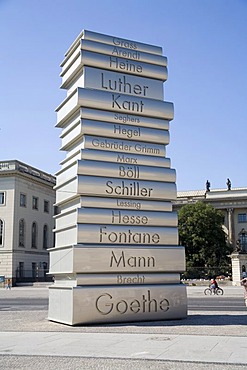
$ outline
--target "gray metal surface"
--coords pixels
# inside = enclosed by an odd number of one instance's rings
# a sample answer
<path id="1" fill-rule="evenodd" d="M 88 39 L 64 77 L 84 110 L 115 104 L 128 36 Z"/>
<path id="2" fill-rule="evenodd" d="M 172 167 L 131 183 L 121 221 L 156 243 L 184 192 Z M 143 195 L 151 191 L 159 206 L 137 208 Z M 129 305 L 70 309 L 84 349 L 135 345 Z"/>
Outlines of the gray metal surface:
<path id="1" fill-rule="evenodd" d="M 81 141 L 73 143 L 73 149 L 67 152 L 66 156 L 60 163 L 62 170 L 74 165 L 75 162 L 82 159 L 89 160 L 121 163 L 126 164 L 135 164 L 139 165 L 170 168 L 171 164 L 170 159 L 159 155 L 166 152 L 166 146 L 157 146 L 157 144 L 152 145 L 142 142 L 135 142 L 133 146 L 128 140 L 120 141 L 122 140 L 116 141 L 109 138 L 92 137 L 87 135 L 83 137 L 82 143 Z M 125 153 L 123 149 L 127 147 L 131 152 L 132 148 L 136 151 L 144 151 L 144 155 L 133 153 Z M 91 146 L 95 145 L 100 149 L 84 148 L 87 146 Z M 114 148 L 119 148 L 119 151 L 114 151 Z M 151 151 L 151 155 L 147 154 Z M 102 152 L 101 148 L 105 149 Z"/>
<path id="2" fill-rule="evenodd" d="M 78 109 L 78 118 L 81 118 L 95 120 L 108 122 L 122 124 L 139 126 L 140 127 L 148 127 L 157 129 L 168 130 L 169 128 L 169 120 L 162 119 L 142 116 L 137 116 L 132 114 L 116 113 L 109 111 L 105 111 L 97 109 L 83 108 Z"/>
<path id="3" fill-rule="evenodd" d="M 74 63 L 80 54 L 80 50 L 86 50 L 97 53 L 102 54 L 118 57 L 125 58 L 129 60 L 140 61 L 146 63 L 155 64 L 167 67 L 167 58 L 161 55 L 148 53 L 134 49 L 131 49 L 123 47 L 119 47 L 119 45 L 111 45 L 103 43 L 96 42 L 89 40 L 81 39 L 78 43 L 76 48 L 72 51 L 66 57 L 61 64 L 62 70 L 63 71 L 67 70 L 70 66 L 70 65 Z"/>
<path id="4" fill-rule="evenodd" d="M 121 73 L 121 71 L 117 72 L 92 67 L 84 66 L 83 75 L 84 85 L 79 87 L 82 87 L 118 93 L 155 99 L 162 100 L 164 99 L 163 85 L 163 81 L 151 79 L 128 74 Z"/>
<path id="5" fill-rule="evenodd" d="M 100 90 L 130 95 L 162 100 L 164 99 L 163 81 L 123 73 L 104 69 L 91 67 L 84 65 L 75 76 L 73 74 L 78 72 L 76 68 L 75 72 L 71 72 L 71 78 L 70 76 L 61 87 L 67 88 L 67 95 L 70 95 L 77 87 Z M 78 65 L 75 62 L 75 67 Z"/>
<path id="6" fill-rule="evenodd" d="M 90 323 L 119 322 L 154 320 L 160 320 L 184 318 L 187 316 L 187 302 L 186 287 L 182 284 L 172 284 L 170 285 L 154 285 L 111 286 L 102 286 L 63 288 L 52 286 L 49 290 L 49 306 L 48 319 L 71 325 Z"/>
<path id="7" fill-rule="evenodd" d="M 105 138 L 98 136 L 94 136 L 86 135 L 83 137 L 84 141 L 79 147 L 85 149 L 91 149 L 111 151 L 123 153 L 126 155 L 130 154 L 134 154 L 164 157 L 166 152 L 166 146 L 164 145 L 144 142 L 140 142 L 127 140 L 123 140 L 110 138 Z"/>
<path id="8" fill-rule="evenodd" d="M 185 272 L 185 252 L 183 247 L 177 246 L 152 246 L 120 245 L 116 246 L 104 245 L 86 245 L 80 244 L 80 245 L 60 247 L 50 249 L 50 274 L 63 273 L 124 273 L 149 273 L 153 272 L 158 273 Z"/>
<path id="9" fill-rule="evenodd" d="M 147 226 L 166 226 L 177 227 L 177 212 L 163 212 L 124 210 L 109 209 L 93 208 L 75 208 L 74 210 L 60 213 L 59 215 L 55 216 L 56 224 L 56 228 L 61 228 L 72 225 L 77 223 L 90 224 L 101 224 L 124 225 L 137 225 L 146 227 Z"/>
<path id="10" fill-rule="evenodd" d="M 66 203 L 60 203 L 59 205 L 61 209 L 66 211 L 76 209 L 74 208 L 83 207 L 104 208 L 109 209 L 136 210 L 159 211 L 167 211 L 172 212 L 172 206 L 171 202 L 161 201 L 152 201 L 148 200 L 148 201 L 140 199 L 137 200 L 133 199 L 126 199 L 110 198 L 87 196 L 79 196 L 71 201 L 66 201 Z"/>
<path id="11" fill-rule="evenodd" d="M 78 223 L 96 223 L 103 224 L 101 223 L 110 224 L 129 225 L 152 226 L 164 226 L 177 227 L 177 212 L 168 212 L 134 211 L 110 210 L 93 209 L 89 208 L 85 209 L 81 208 L 78 211 Z"/>
<path id="12" fill-rule="evenodd" d="M 178 232 L 176 227 L 159 227 L 152 226 L 145 228 L 141 226 L 106 225 L 82 224 L 81 223 L 77 225 L 66 226 L 60 229 L 56 228 L 55 230 L 56 234 L 56 245 L 61 246 L 71 245 L 79 243 L 90 244 L 99 244 L 126 245 L 130 244 L 139 245 L 178 245 Z"/>
<path id="13" fill-rule="evenodd" d="M 116 113 L 132 114 L 140 116 L 148 116 L 161 119 L 172 120 L 174 116 L 173 103 L 158 100 L 138 97 L 130 95 L 106 92 L 107 91 L 89 90 L 91 89 L 78 88 L 61 103 L 56 110 L 57 112 L 57 127 L 62 127 L 71 116 L 81 107 L 93 108 L 102 110 L 113 111 Z"/>
<path id="14" fill-rule="evenodd" d="M 158 200 L 174 200 L 176 197 L 176 187 L 175 183 L 155 182 L 151 181 L 123 180 L 115 178 L 106 178 L 91 176 L 86 176 L 78 175 L 78 193 L 82 195 L 96 195 L 103 196 L 116 197 L 116 196 L 120 198 L 125 197 L 138 199 L 139 198 L 143 199 Z"/>
<path id="15" fill-rule="evenodd" d="M 136 41 L 125 39 L 119 37 L 108 35 L 87 30 L 84 30 L 82 34 L 82 39 L 95 41 L 101 43 L 103 43 L 111 45 L 118 47 L 122 47 L 127 48 L 133 50 L 143 51 L 148 53 L 160 55 L 162 54 L 162 49 L 160 46 L 152 45 Z"/>
<path id="16" fill-rule="evenodd" d="M 85 149 L 81 151 L 81 159 L 88 160 L 100 161 L 105 161 L 115 163 L 131 165 L 137 165 L 157 167 L 161 167 L 170 168 L 171 162 L 169 158 L 163 157 L 157 157 L 145 155 L 131 154 L 125 154 L 118 152 L 112 152 L 102 151 L 90 149 Z"/>
<path id="17" fill-rule="evenodd" d="M 77 224 L 78 232 L 78 243 L 85 243 L 115 244 L 121 244 L 119 245 L 127 244 L 150 245 L 178 245 L 178 233 L 177 228 L 173 227 L 159 227 L 151 226 L 144 229 L 143 227 L 139 226 L 105 225 Z"/>
<path id="18" fill-rule="evenodd" d="M 125 274 L 127 273 L 113 274 L 110 273 L 106 274 L 92 274 L 56 274 L 55 285 L 58 286 L 76 286 L 83 285 L 81 286 L 90 285 L 130 285 L 137 284 L 141 285 L 148 284 L 180 284 L 180 274 L 176 273 L 133 273 Z"/>
<path id="19" fill-rule="evenodd" d="M 157 58 L 162 57 L 162 48 L 158 46 L 141 43 L 136 41 L 128 40 L 116 37 L 98 33 L 86 30 L 83 30 L 65 54 L 65 58 L 60 65 L 61 65 L 62 69 L 68 68 L 68 67 L 73 61 L 76 57 L 80 49 L 83 48 L 88 50 L 97 51 L 102 53 L 102 48 L 106 51 L 102 54 L 116 55 L 121 56 L 125 58 L 132 59 L 140 59 L 136 53 L 146 53 L 150 55 L 146 61 L 147 62 L 151 62 L 150 57 Z M 121 54 L 122 49 L 126 53 L 132 52 L 132 55 Z M 158 63 L 164 65 L 163 63 Z M 84 45 L 85 47 L 81 46 Z"/>
<path id="20" fill-rule="evenodd" d="M 88 66 L 106 70 L 111 70 L 116 72 L 129 74 L 131 75 L 135 75 L 139 77 L 146 77 L 152 79 L 156 79 L 162 81 L 167 81 L 167 67 L 159 65 L 145 63 L 138 61 L 125 59 L 120 57 L 101 54 L 88 51 L 84 50 L 81 50 L 79 55 L 69 67 L 61 72 L 60 75 L 62 79 L 62 88 L 70 88 L 78 74 L 79 73 L 84 74 L 84 69 L 83 71 L 84 66 Z"/>
<path id="21" fill-rule="evenodd" d="M 138 199 L 169 201 L 176 199 L 176 187 L 175 183 L 155 182 L 151 181 L 125 180 L 114 178 L 108 178 L 92 176 L 87 176 L 79 175 L 78 177 L 63 185 L 54 187 L 57 191 L 57 202 L 61 202 L 65 200 L 76 196 L 76 194 L 80 195 L 121 198 Z"/>
<path id="22" fill-rule="evenodd" d="M 176 171 L 173 169 L 161 167 L 157 167 L 123 164 L 118 164 L 107 162 L 96 161 L 86 160 L 78 160 L 71 165 L 64 169 L 60 170 L 57 174 L 57 180 L 56 184 L 58 186 L 66 182 L 71 178 L 77 175 L 99 176 L 102 177 L 112 177 L 122 179 L 133 179 L 148 180 L 153 179 L 153 181 L 168 182 L 174 183 L 176 180 Z"/>
<path id="23" fill-rule="evenodd" d="M 165 145 L 169 144 L 169 132 L 166 130 L 160 130 L 149 128 L 144 128 L 142 127 L 108 123 L 97 121 L 89 120 L 83 119 L 85 120 L 79 120 L 76 125 L 72 127 L 68 126 L 67 130 L 63 130 L 60 136 L 62 140 L 62 150 L 69 150 L 73 145 L 74 141 L 77 141 L 82 138 L 83 135 L 89 135 L 98 136 L 100 131 L 100 136 L 107 137 L 129 140 L 140 141 L 150 143 L 156 143 Z"/>
<path id="24" fill-rule="evenodd" d="M 121 47 L 118 45 L 112 45 L 104 43 L 95 42 L 90 40 L 82 39 L 79 47 L 84 50 L 88 50 L 93 52 L 105 54 L 125 58 L 129 60 L 134 60 L 152 64 L 162 65 L 163 66 L 167 66 L 167 57 L 160 55 L 129 48 Z M 70 57 L 70 61 L 75 57 L 75 53 L 74 56 Z M 63 67 L 65 70 L 66 66 L 64 63 Z M 75 52 L 78 54 L 78 47 Z"/>

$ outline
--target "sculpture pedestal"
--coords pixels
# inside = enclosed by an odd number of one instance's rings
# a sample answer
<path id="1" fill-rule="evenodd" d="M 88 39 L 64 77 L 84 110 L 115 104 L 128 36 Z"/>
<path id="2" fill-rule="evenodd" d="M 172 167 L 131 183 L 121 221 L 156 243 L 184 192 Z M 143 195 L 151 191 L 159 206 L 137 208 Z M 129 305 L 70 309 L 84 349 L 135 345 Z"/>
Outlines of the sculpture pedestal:
<path id="1" fill-rule="evenodd" d="M 232 268 L 232 284 L 235 285 L 240 285 L 240 282 L 243 277 L 243 273 L 245 272 L 246 274 L 247 270 L 247 253 L 238 252 L 234 252 L 231 254 Z"/>
<path id="2" fill-rule="evenodd" d="M 151 285 L 99 286 L 87 286 L 67 287 L 51 286 L 49 292 L 49 312 L 48 319 L 52 321 L 57 321 L 69 325 L 84 324 L 107 323 L 122 322 L 145 321 L 175 319 L 187 318 L 187 306 L 186 287 L 182 284 L 167 284 L 165 285 Z"/>

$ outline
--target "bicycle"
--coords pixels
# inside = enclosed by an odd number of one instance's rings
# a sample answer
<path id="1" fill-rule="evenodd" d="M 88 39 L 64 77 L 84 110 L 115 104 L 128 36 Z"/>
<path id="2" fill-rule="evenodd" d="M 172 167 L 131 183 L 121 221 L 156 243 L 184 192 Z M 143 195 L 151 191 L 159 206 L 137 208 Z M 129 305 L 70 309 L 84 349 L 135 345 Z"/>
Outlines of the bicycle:
<path id="1" fill-rule="evenodd" d="M 214 294 L 219 295 L 223 295 L 224 293 L 223 289 L 219 287 L 218 287 L 214 289 L 213 289 L 209 287 L 210 288 L 206 288 L 204 291 L 205 296 L 206 295 L 210 295 Z"/>

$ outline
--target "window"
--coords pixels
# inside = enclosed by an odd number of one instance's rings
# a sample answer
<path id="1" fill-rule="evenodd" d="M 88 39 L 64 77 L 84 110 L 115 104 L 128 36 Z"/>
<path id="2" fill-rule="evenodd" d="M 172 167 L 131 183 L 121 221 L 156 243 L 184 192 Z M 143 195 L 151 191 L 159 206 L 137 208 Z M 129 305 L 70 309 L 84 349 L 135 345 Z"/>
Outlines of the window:
<path id="1" fill-rule="evenodd" d="M 0 205 L 5 205 L 5 193 L 4 192 L 0 192 Z"/>
<path id="2" fill-rule="evenodd" d="M 19 247 L 24 247 L 25 245 L 25 223 L 24 219 L 21 219 L 19 222 Z"/>
<path id="3" fill-rule="evenodd" d="M 46 279 L 46 275 L 48 272 L 48 266 L 47 262 L 43 262 L 42 266 L 43 264 L 43 274 L 45 279 Z"/>
<path id="4" fill-rule="evenodd" d="M 33 195 L 32 202 L 32 208 L 36 210 L 38 210 L 38 197 L 34 197 Z"/>
<path id="5" fill-rule="evenodd" d="M 19 272 L 19 276 L 20 278 L 24 277 L 24 262 L 19 262 L 19 269 L 18 267 Z"/>
<path id="6" fill-rule="evenodd" d="M 240 243 L 243 251 L 246 252 L 247 252 L 247 236 L 246 234 L 242 234 L 241 236 L 240 234 Z"/>
<path id="7" fill-rule="evenodd" d="M 44 212 L 49 213 L 49 201 L 45 200 L 44 201 Z"/>
<path id="8" fill-rule="evenodd" d="M 46 225 L 44 225 L 43 232 L 43 249 L 47 249 L 48 247 L 48 226 Z"/>
<path id="9" fill-rule="evenodd" d="M 238 223 L 240 223 L 247 222 L 247 214 L 245 213 L 241 213 L 243 214 L 238 214 Z"/>
<path id="10" fill-rule="evenodd" d="M 32 278 L 35 279 L 37 275 L 38 271 L 37 269 L 37 265 L 34 261 L 32 264 Z"/>
<path id="11" fill-rule="evenodd" d="M 240 234 L 239 237 L 241 248 L 243 252 L 247 252 L 247 234 L 243 232 L 243 233 Z"/>
<path id="12" fill-rule="evenodd" d="M 22 207 L 26 207 L 26 194 L 21 193 L 20 196 L 20 206 Z"/>
<path id="13" fill-rule="evenodd" d="M 33 222 L 32 225 L 32 234 L 31 247 L 33 248 L 37 248 L 37 226 L 36 222 Z"/>
<path id="14" fill-rule="evenodd" d="M 0 219 L 0 247 L 3 247 L 4 235 L 4 225 L 3 220 Z"/>

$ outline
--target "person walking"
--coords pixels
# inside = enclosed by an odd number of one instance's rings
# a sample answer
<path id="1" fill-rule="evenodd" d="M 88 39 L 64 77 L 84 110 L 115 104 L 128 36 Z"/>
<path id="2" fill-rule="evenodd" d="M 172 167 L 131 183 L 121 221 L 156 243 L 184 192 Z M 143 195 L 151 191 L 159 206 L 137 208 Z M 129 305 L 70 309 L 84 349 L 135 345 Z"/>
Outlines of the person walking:
<path id="1" fill-rule="evenodd" d="M 9 290 L 11 289 L 11 281 L 8 277 L 6 284 L 6 289 Z"/>
<path id="2" fill-rule="evenodd" d="M 244 297 L 246 308 L 247 306 L 247 278 L 243 278 L 241 281 L 241 284 L 244 288 Z"/>

